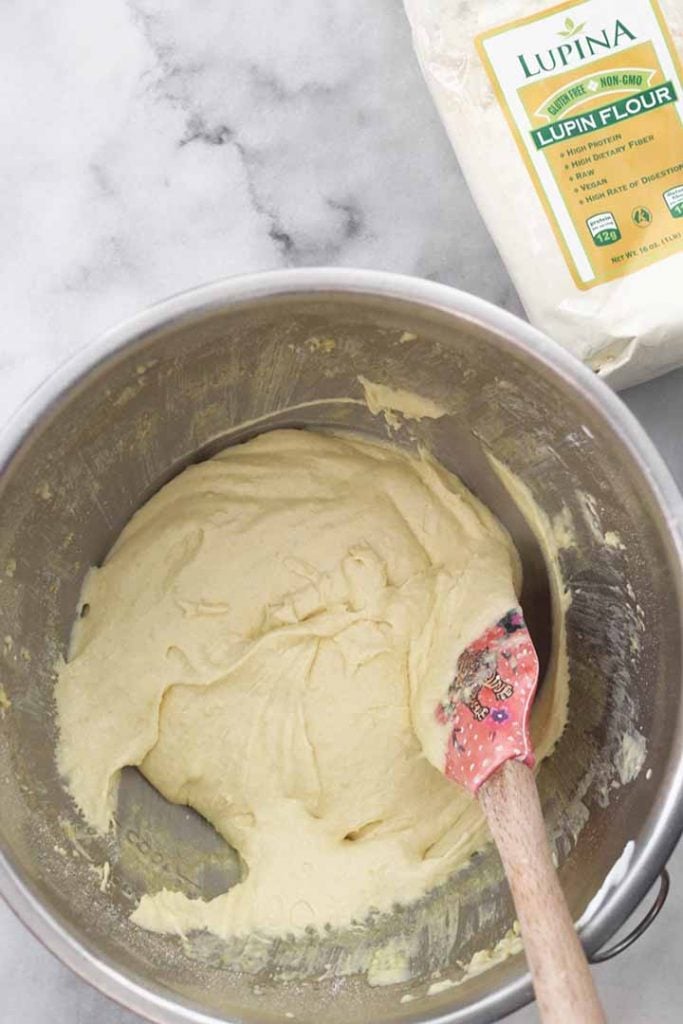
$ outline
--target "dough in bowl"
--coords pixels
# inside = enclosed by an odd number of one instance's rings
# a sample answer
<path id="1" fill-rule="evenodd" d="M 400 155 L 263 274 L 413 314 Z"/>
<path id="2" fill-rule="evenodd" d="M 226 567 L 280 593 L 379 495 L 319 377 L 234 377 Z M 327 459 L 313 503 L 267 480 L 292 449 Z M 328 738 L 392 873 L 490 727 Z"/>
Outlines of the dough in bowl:
<path id="1" fill-rule="evenodd" d="M 355 437 L 278 429 L 188 468 L 152 498 L 129 522 L 107 559 L 86 580 L 82 597 L 90 612 L 75 627 L 68 663 L 61 666 L 56 691 L 60 733 L 58 764 L 85 819 L 102 833 L 111 826 L 120 769 L 134 764 L 168 800 L 196 808 L 239 853 L 245 868 L 242 882 L 209 902 L 166 890 L 143 895 L 133 919 L 148 930 L 180 932 L 206 928 L 219 936 L 300 934 L 306 927 L 344 926 L 418 898 L 443 879 L 486 839 L 476 802 L 433 767 L 445 749 L 445 735 L 434 714 L 463 648 L 516 603 L 517 557 L 505 530 L 460 482 L 430 458 Z M 547 751 L 563 725 L 556 717 L 547 726 L 541 745 Z"/>

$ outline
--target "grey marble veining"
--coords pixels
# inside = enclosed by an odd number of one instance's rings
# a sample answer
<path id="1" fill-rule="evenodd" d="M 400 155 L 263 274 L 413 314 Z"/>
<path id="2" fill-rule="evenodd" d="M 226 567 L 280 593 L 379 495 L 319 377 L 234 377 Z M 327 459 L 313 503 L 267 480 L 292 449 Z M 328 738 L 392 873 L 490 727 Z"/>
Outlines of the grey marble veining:
<path id="1" fill-rule="evenodd" d="M 510 308 L 519 308 L 512 288 L 464 184 L 413 59 L 404 13 L 395 0 L 325 0 L 228 0 L 161 2 L 157 0 L 62 0 L 57 4 L 12 0 L 2 7 L 3 102 L 0 107 L 3 237 L 12 243 L 4 248 L 0 292 L 5 319 L 0 367 L 4 400 L 12 404 L 48 369 L 109 325 L 168 294 L 223 275 L 276 267 L 321 264 L 365 266 L 415 273 L 464 287 Z"/>
<path id="2" fill-rule="evenodd" d="M 0 350 L 0 415 L 4 418 L 56 365 L 104 329 L 173 292 L 229 274 L 286 266 L 321 265 L 365 266 L 416 274 L 462 287 L 519 313 L 515 293 L 468 193 L 415 64 L 399 0 L 187 0 L 58 0 L 6 0 L 0 9 L 0 56 L 2 61 L 0 222 L 3 241 L 0 293 L 4 321 Z M 0 905 L 0 1024 L 132 1024 L 137 1018 L 112 1004 L 66 970 Z M 630 1024 L 679 1022 L 683 995 L 683 853 L 672 859 L 673 893 L 660 919 L 634 949 L 595 971 L 611 1019 Z M 625 398 L 655 440 L 682 485 L 683 370 L 628 392 Z M 509 1019 L 519 1024 L 537 1019 L 529 1008 Z"/>

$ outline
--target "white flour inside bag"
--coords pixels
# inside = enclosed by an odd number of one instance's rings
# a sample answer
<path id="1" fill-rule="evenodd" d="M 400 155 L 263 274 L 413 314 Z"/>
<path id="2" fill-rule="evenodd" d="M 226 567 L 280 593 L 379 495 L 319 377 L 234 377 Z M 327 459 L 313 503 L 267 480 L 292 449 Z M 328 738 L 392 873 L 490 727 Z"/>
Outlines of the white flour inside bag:
<path id="1" fill-rule="evenodd" d="M 471 190 L 512 277 L 531 321 L 575 354 L 616 387 L 629 386 L 683 364 L 683 92 L 681 64 L 683 45 L 683 6 L 679 0 L 588 0 L 554 6 L 532 0 L 404 0 L 419 61 Z"/>

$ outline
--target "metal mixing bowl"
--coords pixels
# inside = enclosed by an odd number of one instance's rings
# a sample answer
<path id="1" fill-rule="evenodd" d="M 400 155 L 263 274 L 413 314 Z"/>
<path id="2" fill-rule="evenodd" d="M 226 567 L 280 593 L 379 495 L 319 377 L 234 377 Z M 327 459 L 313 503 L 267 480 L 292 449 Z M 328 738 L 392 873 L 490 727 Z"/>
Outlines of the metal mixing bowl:
<path id="1" fill-rule="evenodd" d="M 112 997 L 155 1021 L 277 1021 L 287 1012 L 309 1022 L 492 1021 L 528 1000 L 531 986 L 520 954 L 455 988 L 427 998 L 425 981 L 436 966 L 449 976 L 481 946 L 495 943 L 512 923 L 513 912 L 495 852 L 482 854 L 431 900 L 432 912 L 452 929 L 446 962 L 434 963 L 427 927 L 407 911 L 397 911 L 384 932 L 424 926 L 423 956 L 411 985 L 371 988 L 362 974 L 309 982 L 273 978 L 273 959 L 255 959 L 251 971 L 235 972 L 221 950 L 141 931 L 127 921 L 140 892 L 163 884 L 210 897 L 237 877 L 234 854 L 195 816 L 167 804 L 130 768 L 122 785 L 117 838 L 101 839 L 85 828 L 55 773 L 54 664 L 64 654 L 87 567 L 100 562 L 135 509 L 183 466 L 251 433 L 281 425 L 354 428 L 385 438 L 385 421 L 364 406 L 358 376 L 429 396 L 450 411 L 447 416 L 413 425 L 414 433 L 499 514 L 521 545 L 538 645 L 557 643 L 548 631 L 546 565 L 485 455 L 489 451 L 519 477 L 548 516 L 572 515 L 577 542 L 560 553 L 572 601 L 566 621 L 571 683 L 569 723 L 557 749 L 540 771 L 541 794 L 570 908 L 578 919 L 618 860 L 622 870 L 581 933 L 590 954 L 614 934 L 658 877 L 681 831 L 683 778 L 681 500 L 657 452 L 621 402 L 592 374 L 527 324 L 475 298 L 429 282 L 370 272 L 306 270 L 228 280 L 185 294 L 138 316 L 77 356 L 31 397 L 0 437 L 0 682 L 10 702 L 0 721 L 2 891 L 22 919 L 64 962 Z M 635 780 L 623 786 L 616 766 L 625 727 L 636 727 L 647 739 L 647 762 Z M 113 867 L 109 886 L 99 885 L 104 861 Z M 417 999 L 399 1002 L 409 989 Z"/>

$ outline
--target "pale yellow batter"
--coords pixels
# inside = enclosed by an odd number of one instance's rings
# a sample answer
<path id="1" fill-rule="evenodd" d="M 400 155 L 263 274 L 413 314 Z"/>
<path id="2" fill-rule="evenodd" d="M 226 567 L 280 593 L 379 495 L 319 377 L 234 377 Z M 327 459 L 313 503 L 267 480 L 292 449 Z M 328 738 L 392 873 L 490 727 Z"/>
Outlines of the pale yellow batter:
<path id="1" fill-rule="evenodd" d="M 286 430 L 263 435 L 183 472 L 134 515 L 102 568 L 90 573 L 82 596 L 90 609 L 75 631 L 69 663 L 61 668 L 56 691 L 60 730 L 59 765 L 86 820 L 102 832 L 110 826 L 120 768 L 135 764 L 168 800 L 195 807 L 239 851 L 245 866 L 242 884 L 208 902 L 167 891 L 144 896 L 133 919 L 149 929 L 174 932 L 205 928 L 225 937 L 254 931 L 276 935 L 364 920 L 369 911 L 419 899 L 483 840 L 477 803 L 440 774 L 446 738 L 433 717 L 463 646 L 515 604 L 516 555 L 506 534 L 487 510 L 455 478 L 431 460 L 358 439 Z M 549 747 L 562 723 L 553 723 L 541 740 Z"/>

